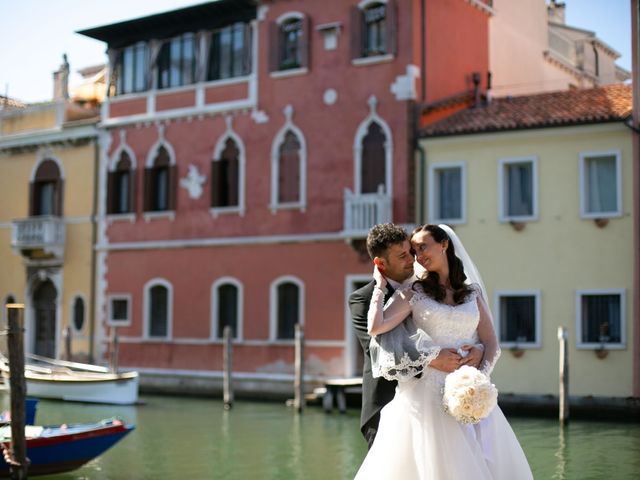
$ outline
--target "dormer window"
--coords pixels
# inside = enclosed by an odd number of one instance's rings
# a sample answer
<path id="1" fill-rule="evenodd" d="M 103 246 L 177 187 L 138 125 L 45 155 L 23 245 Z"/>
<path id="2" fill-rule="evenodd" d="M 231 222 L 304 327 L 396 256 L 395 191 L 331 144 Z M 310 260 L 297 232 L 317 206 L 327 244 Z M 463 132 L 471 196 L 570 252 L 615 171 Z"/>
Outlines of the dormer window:
<path id="1" fill-rule="evenodd" d="M 115 68 L 115 75 L 118 95 L 144 91 L 148 88 L 148 83 L 147 79 L 148 71 L 148 62 L 147 47 L 145 43 L 141 42 L 134 45 L 124 48 L 117 57 Z"/>
<path id="2" fill-rule="evenodd" d="M 213 32 L 211 39 L 211 46 L 209 52 L 209 56 L 207 80 L 217 80 L 247 75 L 251 72 L 251 30 L 249 24 L 239 22 L 232 25 L 228 26 Z"/>
<path id="3" fill-rule="evenodd" d="M 196 61 L 195 48 L 195 39 L 193 34 L 189 33 L 165 41 L 161 48 L 157 62 L 158 68 L 158 76 L 157 87 L 161 89 L 177 87 L 191 84 L 195 82 Z"/>

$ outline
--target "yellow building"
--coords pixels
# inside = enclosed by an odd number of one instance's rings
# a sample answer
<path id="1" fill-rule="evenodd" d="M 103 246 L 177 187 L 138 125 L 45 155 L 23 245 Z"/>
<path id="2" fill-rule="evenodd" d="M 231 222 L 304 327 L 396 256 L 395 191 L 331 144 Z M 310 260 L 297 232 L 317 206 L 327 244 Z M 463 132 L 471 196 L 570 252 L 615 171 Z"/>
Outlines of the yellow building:
<path id="1" fill-rule="evenodd" d="M 69 101 L 67 88 L 68 66 L 66 59 L 59 72 L 55 72 L 55 98 L 51 102 L 29 105 L 0 103 L 0 261 L 3 267 L 0 271 L 0 297 L 4 303 L 25 303 L 25 347 L 27 353 L 59 358 L 67 357 L 68 347 L 74 360 L 90 360 L 93 351 L 94 283 L 95 200 L 98 131 L 96 127 L 100 114 L 92 102 Z M 6 311 L 3 307 L 1 319 L 6 323 Z"/>
<path id="2" fill-rule="evenodd" d="M 492 377 L 501 392 L 538 395 L 558 394 L 559 326 L 568 328 L 571 396 L 627 397 L 634 395 L 632 380 L 640 374 L 633 366 L 634 338 L 633 301 L 633 241 L 632 132 L 624 123 L 631 111 L 631 87 L 624 84 L 503 99 L 462 111 L 423 129 L 420 144 L 426 156 L 421 178 L 426 186 L 421 203 L 430 223 L 448 223 L 454 227 L 477 264 L 485 283 L 503 354 Z"/>

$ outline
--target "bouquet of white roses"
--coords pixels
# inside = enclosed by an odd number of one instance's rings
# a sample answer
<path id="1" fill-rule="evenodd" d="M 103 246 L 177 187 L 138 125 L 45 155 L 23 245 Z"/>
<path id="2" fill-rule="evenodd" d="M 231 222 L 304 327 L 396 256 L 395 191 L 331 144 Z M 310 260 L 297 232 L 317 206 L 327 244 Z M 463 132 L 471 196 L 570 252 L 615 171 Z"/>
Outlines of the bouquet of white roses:
<path id="1" fill-rule="evenodd" d="M 488 416 L 497 403 L 498 392 L 487 376 L 475 368 L 465 365 L 446 376 L 444 389 L 443 402 L 445 410 L 460 423 L 476 423 Z"/>

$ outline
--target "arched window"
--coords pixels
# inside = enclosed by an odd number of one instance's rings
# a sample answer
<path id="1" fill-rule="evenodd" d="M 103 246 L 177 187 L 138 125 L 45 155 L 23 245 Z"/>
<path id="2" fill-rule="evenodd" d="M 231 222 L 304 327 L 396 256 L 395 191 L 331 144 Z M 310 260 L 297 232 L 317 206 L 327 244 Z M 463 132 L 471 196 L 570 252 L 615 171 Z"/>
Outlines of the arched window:
<path id="1" fill-rule="evenodd" d="M 160 146 L 157 150 L 152 166 L 145 169 L 145 211 L 162 211 L 175 210 L 176 178 L 175 166 L 171 165 L 170 155 L 164 146 Z"/>
<path id="2" fill-rule="evenodd" d="M 155 280 L 149 283 L 145 289 L 145 298 L 146 336 L 150 338 L 166 338 L 170 337 L 170 327 L 172 315 L 172 308 L 171 287 L 168 282 Z"/>
<path id="3" fill-rule="evenodd" d="M 378 191 L 379 185 L 385 186 L 386 182 L 386 170 L 385 165 L 386 161 L 385 148 L 386 137 L 381 127 L 375 122 L 371 122 L 368 128 L 367 133 L 362 141 L 361 181 L 361 193 L 374 193 Z"/>
<path id="4" fill-rule="evenodd" d="M 278 310 L 277 316 L 278 322 L 277 339 L 294 339 L 295 326 L 299 321 L 299 289 L 297 285 L 290 282 L 279 284 L 277 292 Z"/>
<path id="5" fill-rule="evenodd" d="M 42 162 L 38 167 L 31 185 L 30 211 L 32 216 L 47 215 L 51 215 L 62 216 L 63 183 L 59 167 L 55 161 L 48 159 Z"/>
<path id="6" fill-rule="evenodd" d="M 73 303 L 72 314 L 73 326 L 76 331 L 80 332 L 85 324 L 85 304 L 83 299 L 79 296 L 74 299 Z"/>
<path id="7" fill-rule="evenodd" d="M 295 325 L 304 323 L 303 317 L 304 287 L 302 282 L 294 277 L 282 277 L 273 283 L 271 289 L 271 338 L 274 340 L 290 340 L 294 339 L 295 333 Z"/>
<path id="8" fill-rule="evenodd" d="M 214 286 L 214 303 L 213 301 L 214 315 L 215 338 L 220 339 L 224 338 L 224 329 L 227 325 L 231 327 L 232 334 L 232 338 L 237 339 L 240 335 L 240 327 L 242 304 L 241 306 L 242 298 L 241 285 L 234 281 L 223 280 L 216 286 Z"/>
<path id="9" fill-rule="evenodd" d="M 128 153 L 124 151 L 120 154 L 120 158 L 113 172 L 109 172 L 108 181 L 108 213 L 118 214 L 125 213 L 129 213 L 134 211 L 134 201 L 135 195 L 134 190 L 134 172 L 132 168 L 132 162 Z"/>
<path id="10" fill-rule="evenodd" d="M 236 143 L 232 138 L 228 138 L 225 143 L 225 146 L 219 157 L 212 161 L 212 172 L 211 176 L 212 186 L 212 207 L 235 207 L 239 206 L 240 174 L 239 176 L 240 164 L 240 152 Z"/>
<path id="11" fill-rule="evenodd" d="M 284 140 L 279 148 L 278 167 L 277 165 L 278 182 L 277 186 L 278 190 L 277 200 L 279 204 L 293 203 L 297 203 L 301 202 L 300 188 L 301 172 L 301 157 L 300 152 L 301 146 L 300 142 L 295 133 L 290 130 L 284 135 Z"/>

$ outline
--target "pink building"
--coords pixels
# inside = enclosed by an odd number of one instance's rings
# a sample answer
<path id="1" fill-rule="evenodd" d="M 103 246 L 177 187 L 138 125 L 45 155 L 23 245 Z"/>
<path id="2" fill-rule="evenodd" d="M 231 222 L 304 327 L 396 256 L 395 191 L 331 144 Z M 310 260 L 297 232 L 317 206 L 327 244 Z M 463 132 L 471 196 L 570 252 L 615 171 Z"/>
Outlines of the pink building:
<path id="1" fill-rule="evenodd" d="M 310 380 L 331 376 L 359 375 L 360 348 L 353 334 L 345 300 L 353 289 L 370 278 L 370 264 L 363 249 L 363 240 L 372 224 L 387 221 L 410 225 L 423 220 L 415 208 L 421 167 L 414 136 L 419 106 L 472 90 L 474 77 L 484 89 L 488 66 L 488 21 L 491 10 L 480 0 L 324 0 L 275 0 L 271 1 L 223 0 L 79 32 L 107 43 L 110 67 L 109 97 L 103 106 L 98 253 L 98 351 L 106 360 L 112 327 L 119 326 L 119 366 L 139 370 L 148 387 L 202 390 L 219 388 L 222 365 L 222 328 L 229 324 L 235 333 L 234 366 L 238 391 L 290 392 L 292 388 L 295 323 L 304 325 L 306 372 Z"/>

